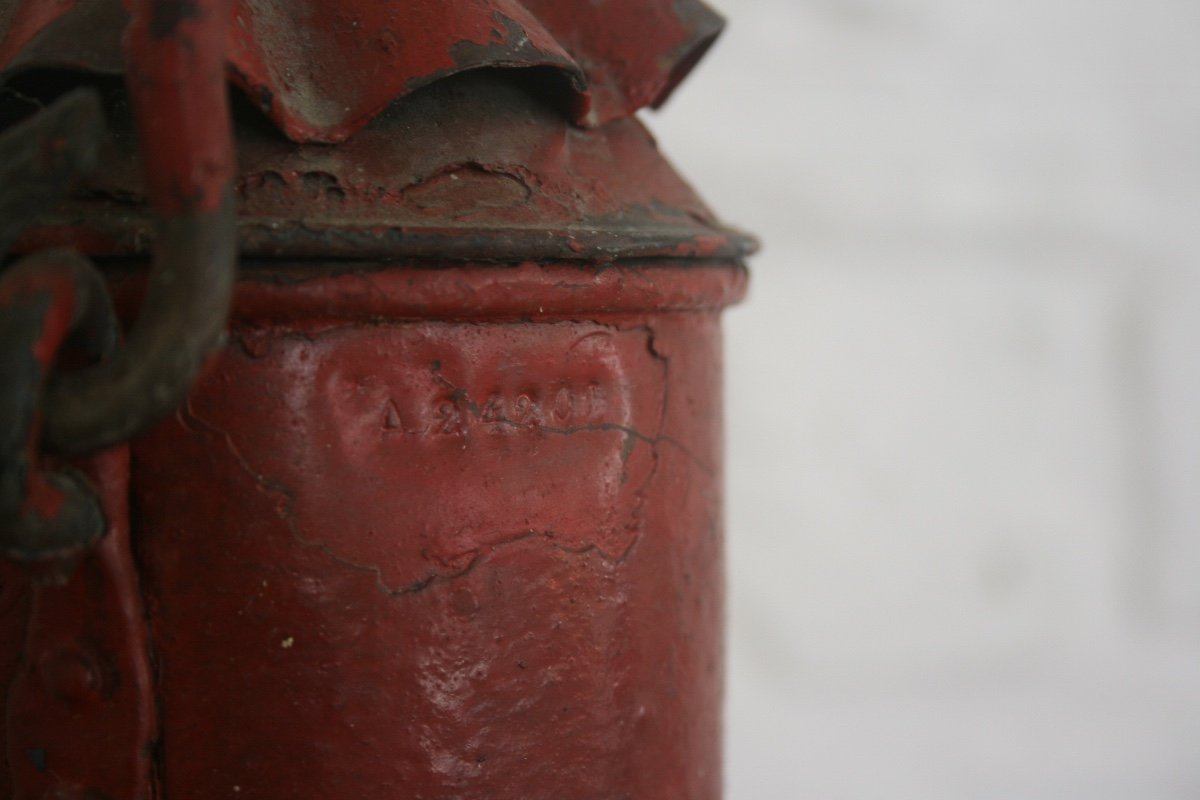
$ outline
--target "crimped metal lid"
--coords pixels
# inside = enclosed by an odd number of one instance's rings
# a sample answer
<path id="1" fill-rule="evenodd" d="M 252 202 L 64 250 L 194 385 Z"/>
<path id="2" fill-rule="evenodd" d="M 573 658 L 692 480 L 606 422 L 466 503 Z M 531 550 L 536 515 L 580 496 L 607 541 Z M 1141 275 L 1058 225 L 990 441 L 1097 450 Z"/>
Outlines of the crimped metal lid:
<path id="1" fill-rule="evenodd" d="M 755 249 L 753 239 L 721 225 L 659 153 L 652 137 L 631 115 L 640 105 L 661 103 L 720 30 L 721 20 L 696 0 L 572 0 L 388 2 L 299 0 L 286 8 L 266 0 L 239 0 L 231 34 L 230 77 L 247 91 L 235 106 L 239 168 L 238 238 L 242 255 L 307 259 L 600 260 L 649 258 L 737 259 Z M 20 249 L 67 244 L 97 255 L 140 255 L 150 250 L 154 230 L 144 204 L 141 169 L 121 92 L 111 83 L 108 102 L 115 143 L 110 157 L 79 193 L 25 234 Z M 0 23 L 0 65 L 27 81 L 45 67 L 74 68 L 82 75 L 120 71 L 120 35 L 125 19 L 118 0 L 81 0 L 72 6 L 23 0 Z"/>
<path id="2" fill-rule="evenodd" d="M 563 89 L 564 111 L 577 125 L 593 127 L 631 114 L 641 107 L 660 105 L 706 51 L 723 27 L 723 19 L 698 0 L 385 0 L 236 0 L 229 28 L 229 71 L 232 80 L 294 141 L 339 142 L 355 132 L 396 99 L 449 75 L 477 68 L 545 68 L 555 73 Z M 72 2 L 17 0 L 0 11 L 0 71 L 35 66 L 56 66 L 116 74 L 122 70 L 120 39 L 126 18 L 120 0 L 76 0 Z"/>

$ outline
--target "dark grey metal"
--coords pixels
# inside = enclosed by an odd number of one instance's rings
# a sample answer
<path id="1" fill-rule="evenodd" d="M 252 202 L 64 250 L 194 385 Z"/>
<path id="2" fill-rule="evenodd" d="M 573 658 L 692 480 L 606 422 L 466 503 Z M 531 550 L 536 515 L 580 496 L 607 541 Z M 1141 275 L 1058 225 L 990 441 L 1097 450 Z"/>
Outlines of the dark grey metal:
<path id="1" fill-rule="evenodd" d="M 0 555 L 25 560 L 65 557 L 80 550 L 103 535 L 105 522 L 98 499 L 83 477 L 71 470 L 43 471 L 38 464 L 37 424 L 39 413 L 37 403 L 53 363 L 53 355 L 45 352 L 56 337 L 47 332 L 52 315 L 62 303 L 71 303 L 70 340 L 79 349 L 98 359 L 109 355 L 117 341 L 117 323 L 102 275 L 83 257 L 73 251 L 45 251 L 21 260 L 0 279 L 3 297 L 0 308 L 0 427 Z M 27 502 L 30 485 L 36 479 L 60 493 L 61 501 L 52 509 Z"/>
<path id="2" fill-rule="evenodd" d="M 158 223 L 154 261 L 141 313 L 124 345 L 111 358 L 89 369 L 56 374 L 49 386 L 43 403 L 46 414 L 45 441 L 49 446 L 67 453 L 87 453 L 128 439 L 176 408 L 184 399 L 205 357 L 222 342 L 236 271 L 233 198 L 227 193 L 218 211 L 178 216 Z"/>

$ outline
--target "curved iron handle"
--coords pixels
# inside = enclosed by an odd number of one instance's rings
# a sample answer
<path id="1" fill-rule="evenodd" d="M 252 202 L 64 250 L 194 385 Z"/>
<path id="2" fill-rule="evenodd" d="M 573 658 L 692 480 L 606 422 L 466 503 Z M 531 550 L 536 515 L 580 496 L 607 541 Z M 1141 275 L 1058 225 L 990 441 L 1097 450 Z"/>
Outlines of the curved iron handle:
<path id="1" fill-rule="evenodd" d="M 95 367 L 57 375 L 46 389 L 44 438 L 48 446 L 69 453 L 87 453 L 130 438 L 179 406 L 207 354 L 221 343 L 236 271 L 236 250 L 233 201 L 234 153 L 225 74 L 225 40 L 231 0 L 134 0 L 126 48 L 127 80 L 135 115 L 151 206 L 157 218 L 153 265 L 143 309 L 124 346 Z"/>

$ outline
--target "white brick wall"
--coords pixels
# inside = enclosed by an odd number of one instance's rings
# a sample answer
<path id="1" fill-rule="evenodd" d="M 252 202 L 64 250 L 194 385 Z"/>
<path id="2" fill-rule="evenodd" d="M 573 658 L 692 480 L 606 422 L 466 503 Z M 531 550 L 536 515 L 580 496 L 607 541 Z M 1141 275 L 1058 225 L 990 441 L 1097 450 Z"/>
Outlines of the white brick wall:
<path id="1" fill-rule="evenodd" d="M 663 148 L 724 217 L 763 236 L 750 301 L 727 316 L 731 571 L 730 800 L 1035 798 L 1039 800 L 1200 799 L 1200 4 L 1186 0 L 1017 0 L 718 0 L 732 24 L 724 39 L 652 124 Z"/>

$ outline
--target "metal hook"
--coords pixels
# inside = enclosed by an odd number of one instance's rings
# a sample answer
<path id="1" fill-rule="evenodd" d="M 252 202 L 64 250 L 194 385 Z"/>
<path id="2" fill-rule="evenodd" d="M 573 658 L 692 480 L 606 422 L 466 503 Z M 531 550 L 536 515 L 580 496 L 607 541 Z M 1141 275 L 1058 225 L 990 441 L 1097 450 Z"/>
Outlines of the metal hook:
<path id="1" fill-rule="evenodd" d="M 0 390 L 0 419 L 9 429 L 0 436 L 0 552 L 26 560 L 66 554 L 101 535 L 104 521 L 95 497 L 82 478 L 67 471 L 43 472 L 36 466 L 42 445 L 65 453 L 89 454 L 131 438 L 180 404 L 207 354 L 222 341 L 236 270 L 233 182 L 233 145 L 225 76 L 225 35 L 231 0 L 135 0 L 127 40 L 128 78 L 157 233 L 146 301 L 125 345 L 114 349 L 116 325 L 102 277 L 83 256 L 66 251 L 43 252 L 22 260 L 0 278 L 0 368 L 8 379 Z M 70 94 L 0 136 L 0 248 L 6 248 L 25 225 L 62 196 L 75 178 L 96 166 L 105 128 L 97 96 L 83 89 Z M 58 350 L 73 332 L 104 358 L 94 365 L 69 372 L 52 371 Z"/>
<path id="2" fill-rule="evenodd" d="M 151 204 L 157 218 L 154 259 L 143 309 L 123 346 L 109 359 L 89 369 L 56 375 L 47 387 L 45 437 L 46 445 L 68 453 L 88 453 L 130 438 L 180 405 L 206 356 L 221 343 L 237 267 L 233 194 L 234 158 L 225 73 L 225 39 L 230 0 L 140 0 L 134 4 L 127 40 L 127 81 L 134 107 Z"/>

